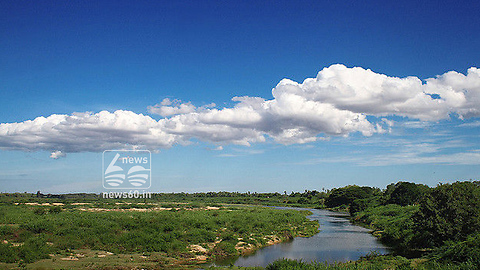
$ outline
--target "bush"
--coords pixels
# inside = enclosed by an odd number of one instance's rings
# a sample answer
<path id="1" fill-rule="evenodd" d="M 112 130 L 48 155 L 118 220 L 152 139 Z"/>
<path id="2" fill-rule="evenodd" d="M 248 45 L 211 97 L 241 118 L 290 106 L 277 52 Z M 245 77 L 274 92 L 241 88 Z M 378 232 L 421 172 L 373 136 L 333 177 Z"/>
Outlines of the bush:
<path id="1" fill-rule="evenodd" d="M 48 253 L 49 255 L 50 249 L 48 245 L 47 245 L 45 240 L 42 236 L 38 236 L 27 240 L 20 248 L 19 257 L 24 260 L 23 261 L 27 263 L 31 263 L 41 259 L 49 258 Z"/>
<path id="2" fill-rule="evenodd" d="M 59 206 L 54 206 L 49 209 L 49 213 L 53 214 L 57 214 L 61 212 L 62 210 L 63 209 Z"/>
<path id="3" fill-rule="evenodd" d="M 476 268 L 480 270 L 480 233 L 469 236 L 467 240 L 458 242 L 449 241 L 444 245 L 433 252 L 430 257 L 443 263 L 454 262 L 454 263 L 469 262 L 477 266 Z"/>
<path id="4" fill-rule="evenodd" d="M 0 243 L 0 262 L 11 263 L 15 262 L 18 260 L 17 249 L 19 249 L 9 244 Z"/>
<path id="5" fill-rule="evenodd" d="M 228 242 L 222 241 L 214 247 L 213 251 L 211 252 L 214 257 L 218 259 L 218 258 L 222 258 L 230 256 L 235 255 L 237 254 L 237 250 L 235 249 L 235 245 L 230 242 Z"/>
<path id="6" fill-rule="evenodd" d="M 309 267 L 306 263 L 300 261 L 289 259 L 281 259 L 283 260 L 278 260 L 268 265 L 265 269 L 268 270 L 278 270 L 301 269 L 314 269 Z"/>
<path id="7" fill-rule="evenodd" d="M 42 215 L 46 214 L 46 210 L 42 207 L 39 207 L 35 208 L 33 212 L 34 212 L 34 214 L 38 215 Z"/>

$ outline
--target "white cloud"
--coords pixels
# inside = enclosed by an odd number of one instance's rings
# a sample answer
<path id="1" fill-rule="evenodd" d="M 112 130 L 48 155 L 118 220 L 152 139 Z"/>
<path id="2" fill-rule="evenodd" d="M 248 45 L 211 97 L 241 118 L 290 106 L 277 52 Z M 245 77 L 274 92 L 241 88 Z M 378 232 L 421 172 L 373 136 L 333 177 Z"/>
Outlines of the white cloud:
<path id="1" fill-rule="evenodd" d="M 334 136 L 346 136 L 357 131 L 367 137 L 375 133 L 389 133 L 394 123 L 388 116 L 406 117 L 412 121 L 410 127 L 418 127 L 447 118 L 454 114 L 461 118 L 480 116 L 480 70 L 472 66 L 465 75 L 452 71 L 423 81 L 416 77 L 397 78 L 377 73 L 360 67 L 348 68 L 342 65 L 333 65 L 320 71 L 315 78 L 308 78 L 302 84 L 284 78 L 272 91 L 273 99 L 265 99 L 258 97 L 234 97 L 235 107 L 217 109 L 214 104 L 197 107 L 188 102 L 183 104 L 180 100 L 165 99 L 158 104 L 148 107 L 148 112 L 164 117 L 157 121 L 148 116 L 128 111 L 89 113 L 75 113 L 71 115 L 53 115 L 17 123 L 8 123 L 0 124 L 0 148 L 16 150 L 47 150 L 62 153 L 85 151 L 92 151 L 96 152 L 114 148 L 141 148 L 156 149 L 170 147 L 176 143 L 185 144 L 194 139 L 211 142 L 217 145 L 235 144 L 244 145 L 266 141 L 269 137 L 281 144 L 302 144 Z M 58 156 L 52 153 L 52 157 Z"/>
<path id="2" fill-rule="evenodd" d="M 61 157 L 65 157 L 67 155 L 61 151 L 56 150 L 58 151 L 53 151 L 50 156 L 50 158 L 57 159 Z"/>
<path id="3" fill-rule="evenodd" d="M 332 104 L 337 108 L 359 113 L 378 116 L 398 115 L 425 121 L 434 121 L 448 118 L 450 113 L 457 113 L 463 117 L 478 116 L 480 112 L 480 70 L 473 67 L 468 70 L 467 76 L 453 71 L 428 79 L 423 83 L 418 77 L 409 77 L 403 78 L 391 77 L 358 67 L 348 68 L 342 65 L 333 65 L 319 72 L 316 78 L 307 79 L 295 87 L 283 87 L 281 83 L 275 90 L 281 92 L 293 92 L 318 102 Z M 433 94 L 439 95 L 440 99 L 432 98 Z"/>
<path id="4" fill-rule="evenodd" d="M 429 127 L 433 125 L 433 123 L 424 121 L 408 121 L 404 122 L 400 125 L 406 128 L 419 129 L 424 129 Z"/>
<path id="5" fill-rule="evenodd" d="M 474 150 L 472 151 L 455 153 L 451 154 L 439 154 L 427 156 L 424 156 L 416 154 L 406 155 L 408 154 L 397 154 L 377 156 L 371 159 L 363 159 L 363 161 L 358 161 L 359 164 L 363 166 L 380 166 L 395 165 L 418 164 L 434 164 L 457 165 L 480 165 L 480 150 Z"/>
<path id="6" fill-rule="evenodd" d="M 459 127 L 467 127 L 471 128 L 480 127 L 480 121 L 475 121 L 473 122 L 460 124 Z"/>
<path id="7" fill-rule="evenodd" d="M 71 115 L 52 115 L 48 117 L 40 117 L 20 123 L 14 123 L 0 124 L 0 149 L 29 151 L 34 150 L 47 150 L 57 153 L 80 152 L 84 151 L 99 152 L 109 149 L 144 147 L 154 149 L 169 147 L 182 139 L 175 135 L 164 132 L 159 122 L 147 116 L 129 111 L 118 111 L 112 113 L 104 111 L 95 114 L 91 113 L 75 113 Z M 53 158 L 58 154 L 52 154 Z"/>
<path id="8" fill-rule="evenodd" d="M 424 137 L 412 136 L 414 137 L 380 137 L 368 138 L 357 140 L 352 140 L 346 139 L 341 141 L 341 145 L 356 149 L 356 151 L 350 151 L 344 155 L 331 156 L 308 159 L 298 163 L 298 165 L 309 165 L 335 163 L 351 163 L 360 166 L 383 166 L 398 165 L 419 164 L 464 165 L 480 165 L 480 150 L 476 149 L 476 145 L 462 139 L 454 139 L 432 138 L 428 135 Z M 372 151 L 373 145 L 376 149 Z"/>
<path id="9" fill-rule="evenodd" d="M 159 104 L 157 104 L 153 106 L 148 106 L 148 111 L 152 114 L 156 114 L 165 117 L 181 114 L 185 114 L 193 112 L 196 110 L 196 107 L 190 103 L 183 103 L 179 100 L 170 101 L 167 97 Z"/>

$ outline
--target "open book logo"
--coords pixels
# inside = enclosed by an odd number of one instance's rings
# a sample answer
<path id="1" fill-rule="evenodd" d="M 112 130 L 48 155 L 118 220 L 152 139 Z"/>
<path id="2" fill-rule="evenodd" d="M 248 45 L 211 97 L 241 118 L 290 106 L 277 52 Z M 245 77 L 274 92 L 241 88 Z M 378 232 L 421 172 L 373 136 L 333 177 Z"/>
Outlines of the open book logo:
<path id="1" fill-rule="evenodd" d="M 133 188 L 148 189 L 151 185 L 151 153 L 146 150 L 108 150 L 103 152 L 103 186 L 107 189 L 121 189 Z"/>

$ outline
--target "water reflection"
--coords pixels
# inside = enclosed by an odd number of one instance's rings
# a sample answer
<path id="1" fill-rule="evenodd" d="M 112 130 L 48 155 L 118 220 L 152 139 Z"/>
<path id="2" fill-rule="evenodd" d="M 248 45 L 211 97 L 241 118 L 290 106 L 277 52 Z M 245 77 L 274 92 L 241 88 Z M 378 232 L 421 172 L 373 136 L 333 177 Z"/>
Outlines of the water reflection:
<path id="1" fill-rule="evenodd" d="M 312 261 L 327 262 L 356 260 L 372 251 L 376 251 L 380 254 L 387 254 L 389 249 L 384 246 L 364 228 L 352 225 L 345 217 L 346 215 L 325 210 L 309 209 L 313 213 L 309 218 L 313 220 L 318 220 L 320 224 L 320 232 L 312 237 L 306 238 L 299 237 L 289 242 L 278 244 L 261 249 L 252 255 L 239 257 L 233 264 L 237 266 L 265 266 L 274 261 L 282 258 L 299 259 L 308 262 Z"/>

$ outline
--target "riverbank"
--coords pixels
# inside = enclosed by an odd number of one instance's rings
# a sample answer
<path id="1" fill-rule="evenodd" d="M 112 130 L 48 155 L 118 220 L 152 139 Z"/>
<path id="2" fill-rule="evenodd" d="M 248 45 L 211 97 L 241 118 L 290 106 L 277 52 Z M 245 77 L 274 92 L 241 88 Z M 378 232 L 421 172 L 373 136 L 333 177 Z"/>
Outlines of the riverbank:
<path id="1" fill-rule="evenodd" d="M 59 268 L 94 268 L 115 269 L 124 267 L 133 268 L 194 268 L 196 264 L 249 253 L 257 249 L 285 241 L 298 236 L 310 236 L 318 232 L 318 223 L 307 219 L 309 211 L 279 210 L 263 207 L 246 207 L 184 203 L 160 204 L 156 203 L 108 202 L 75 202 L 49 200 L 23 203 L 8 202 L 0 204 L 0 268 Z"/>
<path id="2" fill-rule="evenodd" d="M 316 261 L 322 262 L 326 261 L 330 263 L 350 261 L 358 259 L 372 251 L 381 254 L 388 253 L 388 249 L 383 246 L 365 229 L 361 227 L 352 225 L 346 217 L 345 213 L 340 213 L 317 209 L 308 209 L 313 213 L 307 218 L 319 222 L 321 231 L 311 237 L 305 238 L 296 238 L 291 241 L 260 249 L 252 255 L 241 257 L 234 261 L 229 262 L 237 266 L 246 266 L 250 267 L 257 266 L 264 267 L 276 260 L 287 258 L 302 260 L 303 262 Z"/>
<path id="3" fill-rule="evenodd" d="M 326 200 L 326 205 L 348 208 L 353 222 L 373 230 L 373 234 L 383 242 L 394 249 L 394 253 L 398 255 L 395 260 L 400 260 L 404 262 L 408 269 L 480 269 L 480 182 L 465 181 L 448 184 L 440 184 L 436 187 L 432 188 L 419 184 L 404 182 L 389 185 L 386 190 L 381 191 L 375 188 L 352 186 L 334 189 L 329 194 Z"/>

